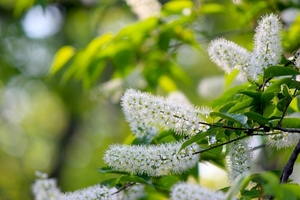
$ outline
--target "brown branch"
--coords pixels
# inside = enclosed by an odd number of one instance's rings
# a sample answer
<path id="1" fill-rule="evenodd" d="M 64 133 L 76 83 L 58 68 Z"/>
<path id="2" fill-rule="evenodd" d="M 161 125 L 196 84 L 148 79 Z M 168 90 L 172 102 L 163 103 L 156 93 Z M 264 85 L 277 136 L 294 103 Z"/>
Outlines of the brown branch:
<path id="1" fill-rule="evenodd" d="M 300 140 L 299 140 L 290 157 L 282 172 L 280 179 L 281 184 L 282 183 L 286 183 L 287 182 L 289 177 L 293 172 L 294 165 L 300 152 Z"/>

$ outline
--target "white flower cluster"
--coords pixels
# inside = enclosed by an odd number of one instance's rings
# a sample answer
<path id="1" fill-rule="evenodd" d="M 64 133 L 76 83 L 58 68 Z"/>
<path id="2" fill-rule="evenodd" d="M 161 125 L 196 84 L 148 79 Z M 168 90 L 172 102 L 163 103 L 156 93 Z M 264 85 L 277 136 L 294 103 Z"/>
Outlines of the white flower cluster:
<path id="1" fill-rule="evenodd" d="M 270 65 L 275 65 L 279 63 L 283 50 L 281 42 L 281 37 L 280 33 L 282 26 L 279 20 L 279 17 L 273 14 L 264 16 L 259 22 L 254 37 L 254 48 L 252 52 L 250 52 L 234 43 L 226 40 L 222 38 L 221 39 L 217 39 L 211 42 L 208 49 L 208 53 L 212 60 L 214 62 L 223 69 L 226 73 L 230 73 L 232 70 L 237 69 L 240 71 L 239 78 L 242 79 L 248 78 L 256 80 L 258 75 L 262 74 L 264 69 L 265 69 Z"/>
<path id="2" fill-rule="evenodd" d="M 198 199 L 205 200 L 225 200 L 226 198 L 225 194 L 223 192 L 219 191 L 214 192 L 208 189 L 195 184 L 183 183 L 177 183 L 179 184 L 175 184 L 171 189 L 170 199 L 173 200 L 200 200 Z"/>
<path id="3" fill-rule="evenodd" d="M 199 154 L 194 155 L 192 154 L 200 150 L 198 144 L 193 144 L 183 149 L 179 152 L 183 142 L 172 142 L 174 143 L 169 143 L 157 145 L 145 145 L 141 146 L 135 145 L 118 145 L 120 144 L 113 145 L 107 150 L 103 158 L 107 165 L 114 169 L 135 174 L 146 174 L 150 176 L 162 176 L 170 174 L 175 174 L 182 173 L 195 166 L 199 159 Z"/>
<path id="4" fill-rule="evenodd" d="M 278 131 L 277 130 L 273 132 L 275 133 L 271 135 L 269 135 L 268 140 L 268 145 L 275 147 L 278 149 L 287 148 L 296 145 L 300 138 L 300 134 L 298 133 L 293 133 Z"/>
<path id="5" fill-rule="evenodd" d="M 139 18 L 140 19 L 145 19 L 152 16 L 160 16 L 160 14 L 161 4 L 156 0 L 126 0 L 127 4 L 130 6 L 133 11 Z"/>
<path id="6" fill-rule="evenodd" d="M 158 128 L 163 128 L 164 130 L 168 130 L 173 129 L 176 133 L 191 136 L 203 131 L 206 131 L 209 127 L 203 124 L 204 121 L 198 116 L 201 114 L 206 116 L 210 113 L 211 109 L 207 108 L 208 107 L 199 108 L 189 105 L 159 97 L 131 89 L 128 89 L 122 98 L 121 106 L 122 105 L 126 120 L 130 125 L 131 129 L 133 133 L 136 137 L 150 136 L 155 134 L 158 132 Z"/>
<path id="7" fill-rule="evenodd" d="M 80 190 L 79 190 L 72 192 L 63 193 L 58 189 L 57 184 L 55 179 L 48 179 L 46 174 L 38 172 L 35 174 L 39 177 L 38 178 L 35 182 L 32 187 L 33 195 L 34 193 L 35 200 L 107 200 L 118 199 L 120 198 L 116 195 L 112 196 L 112 194 L 116 191 L 115 187 L 110 189 L 106 187 L 101 185 L 97 185 L 93 186 Z"/>
<path id="8" fill-rule="evenodd" d="M 232 143 L 228 146 L 229 150 L 227 156 L 226 155 L 227 165 L 228 175 L 229 181 L 233 182 L 238 176 L 245 173 L 250 171 L 251 166 L 253 157 L 252 153 L 249 151 L 250 147 L 249 141 L 244 139 L 245 140 L 240 140 Z"/>

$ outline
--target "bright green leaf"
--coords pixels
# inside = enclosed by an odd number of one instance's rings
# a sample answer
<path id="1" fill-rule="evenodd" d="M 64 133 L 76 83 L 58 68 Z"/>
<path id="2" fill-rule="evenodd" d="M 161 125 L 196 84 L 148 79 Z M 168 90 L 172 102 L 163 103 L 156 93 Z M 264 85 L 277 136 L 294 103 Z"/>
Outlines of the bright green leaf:
<path id="1" fill-rule="evenodd" d="M 69 46 L 65 46 L 61 48 L 56 52 L 56 53 L 54 57 L 52 65 L 50 69 L 50 74 L 54 74 L 62 68 L 70 59 L 75 53 L 75 49 L 73 47 Z"/>
<path id="2" fill-rule="evenodd" d="M 261 115 L 261 114 L 255 112 L 249 111 L 251 112 L 247 112 L 243 114 L 246 115 L 248 118 L 249 119 L 254 121 L 260 124 L 261 125 L 268 124 L 269 122 L 269 120 Z"/>
<path id="3" fill-rule="evenodd" d="M 212 118 L 219 117 L 222 119 L 226 119 L 233 122 L 237 123 L 246 127 L 247 127 L 247 124 L 246 123 L 248 119 L 247 116 L 246 116 L 242 114 L 236 114 L 232 113 L 226 114 L 228 113 L 215 112 L 211 112 L 210 115 Z"/>
<path id="4" fill-rule="evenodd" d="M 300 72 L 294 69 L 286 67 L 280 66 L 271 66 L 269 67 L 265 70 L 264 77 L 266 79 L 274 77 L 283 76 L 292 75 L 296 75 L 300 74 Z"/>

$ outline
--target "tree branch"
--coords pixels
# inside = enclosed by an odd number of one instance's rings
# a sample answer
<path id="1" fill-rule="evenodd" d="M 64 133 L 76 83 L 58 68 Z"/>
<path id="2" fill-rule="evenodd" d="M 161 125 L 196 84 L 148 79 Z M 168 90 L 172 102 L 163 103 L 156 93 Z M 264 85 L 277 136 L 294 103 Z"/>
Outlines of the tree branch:
<path id="1" fill-rule="evenodd" d="M 280 179 L 281 184 L 282 183 L 286 183 L 287 182 L 290 175 L 292 174 L 294 165 L 300 152 L 300 140 L 299 140 L 290 157 L 282 172 Z"/>

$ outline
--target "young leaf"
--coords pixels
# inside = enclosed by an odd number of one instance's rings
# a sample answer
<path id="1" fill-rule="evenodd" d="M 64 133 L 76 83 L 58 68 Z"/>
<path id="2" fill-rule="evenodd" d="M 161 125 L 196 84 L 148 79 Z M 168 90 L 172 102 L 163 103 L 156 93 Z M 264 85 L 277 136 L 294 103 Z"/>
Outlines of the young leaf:
<path id="1" fill-rule="evenodd" d="M 241 110 L 252 106 L 257 104 L 258 102 L 257 100 L 253 99 L 249 99 L 245 100 L 241 102 L 238 103 L 229 110 L 228 113 L 231 113 L 236 112 Z"/>
<path id="2" fill-rule="evenodd" d="M 264 117 L 260 114 L 255 112 L 250 111 L 250 112 L 243 113 L 249 118 L 247 119 L 249 119 L 254 121 L 261 125 L 267 124 L 269 123 L 268 119 Z"/>
<path id="3" fill-rule="evenodd" d="M 264 75 L 264 79 L 272 78 L 273 77 L 283 76 L 292 75 L 296 75 L 300 74 L 300 72 L 294 69 L 286 67 L 280 66 L 272 66 L 268 67 L 265 71 Z"/>
<path id="4" fill-rule="evenodd" d="M 215 112 L 211 112 L 210 115 L 212 118 L 219 117 L 223 119 L 226 119 L 230 121 L 234 122 L 243 126 L 248 127 L 246 123 L 248 118 L 246 118 L 248 117 L 242 114 L 226 113 Z"/>

